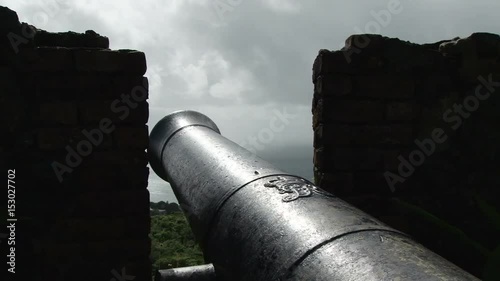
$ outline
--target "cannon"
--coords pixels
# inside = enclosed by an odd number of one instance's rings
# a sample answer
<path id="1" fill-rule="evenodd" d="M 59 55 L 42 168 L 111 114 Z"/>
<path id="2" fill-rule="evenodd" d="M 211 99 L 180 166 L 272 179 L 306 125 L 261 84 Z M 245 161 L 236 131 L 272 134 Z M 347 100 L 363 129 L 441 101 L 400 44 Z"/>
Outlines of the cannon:
<path id="1" fill-rule="evenodd" d="M 155 173 L 170 184 L 176 197 L 203 252 L 205 262 L 210 263 L 205 269 L 208 276 L 189 279 L 182 276 L 191 276 L 189 268 L 179 269 L 180 275 L 176 277 L 174 271 L 169 271 L 169 275 L 157 274 L 161 280 L 273 281 L 289 281 L 402 280 L 480 280 L 413 240 L 408 235 L 388 226 L 337 197 L 319 188 L 304 178 L 286 173 L 221 135 L 217 126 L 210 118 L 198 112 L 185 110 L 172 113 L 160 120 L 151 131 L 149 148 L 150 164 Z M 192 271 L 201 272 L 199 266 Z"/>

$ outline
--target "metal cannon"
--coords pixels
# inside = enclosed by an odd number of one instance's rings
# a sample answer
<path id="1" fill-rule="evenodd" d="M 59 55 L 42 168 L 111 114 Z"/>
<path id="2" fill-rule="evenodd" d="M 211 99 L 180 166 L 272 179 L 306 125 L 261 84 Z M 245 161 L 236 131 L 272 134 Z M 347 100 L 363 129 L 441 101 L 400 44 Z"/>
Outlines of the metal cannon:
<path id="1" fill-rule="evenodd" d="M 404 233 L 390 227 L 331 194 L 322 190 L 304 178 L 286 173 L 221 135 L 215 123 L 205 115 L 194 111 L 177 111 L 161 119 L 151 131 L 149 152 L 151 167 L 160 177 L 169 182 L 204 254 L 205 261 L 212 264 L 205 267 L 194 267 L 192 275 L 188 268 L 157 275 L 159 280 L 277 281 L 292 280 L 308 281 L 383 280 L 461 280 L 480 280 L 414 241 Z M 199 276 L 191 278 L 184 276 Z"/>

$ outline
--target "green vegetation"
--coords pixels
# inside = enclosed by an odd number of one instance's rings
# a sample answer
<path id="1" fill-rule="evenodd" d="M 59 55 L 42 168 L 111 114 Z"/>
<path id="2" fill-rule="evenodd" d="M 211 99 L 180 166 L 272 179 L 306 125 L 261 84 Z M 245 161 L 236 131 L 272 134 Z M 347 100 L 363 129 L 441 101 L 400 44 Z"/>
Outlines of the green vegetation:
<path id="1" fill-rule="evenodd" d="M 151 257 L 153 264 L 153 271 L 160 269 L 197 265 L 204 264 L 203 255 L 198 245 L 195 240 L 191 230 L 184 215 L 176 203 L 161 202 L 155 203 L 151 202 L 151 243 L 152 241 Z"/>

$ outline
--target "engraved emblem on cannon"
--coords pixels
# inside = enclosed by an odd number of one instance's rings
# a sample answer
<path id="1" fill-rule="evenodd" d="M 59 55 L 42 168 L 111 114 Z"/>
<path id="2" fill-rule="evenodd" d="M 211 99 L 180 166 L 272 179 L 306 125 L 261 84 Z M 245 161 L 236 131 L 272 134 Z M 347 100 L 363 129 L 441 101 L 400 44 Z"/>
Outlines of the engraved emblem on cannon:
<path id="1" fill-rule="evenodd" d="M 295 200 L 301 197 L 309 197 L 314 193 L 321 194 L 327 196 L 332 196 L 332 194 L 328 193 L 313 185 L 308 183 L 304 179 L 287 177 L 288 178 L 278 176 L 273 179 L 269 180 L 264 186 L 278 189 L 280 194 L 286 194 L 282 199 L 283 202 L 290 202 Z"/>

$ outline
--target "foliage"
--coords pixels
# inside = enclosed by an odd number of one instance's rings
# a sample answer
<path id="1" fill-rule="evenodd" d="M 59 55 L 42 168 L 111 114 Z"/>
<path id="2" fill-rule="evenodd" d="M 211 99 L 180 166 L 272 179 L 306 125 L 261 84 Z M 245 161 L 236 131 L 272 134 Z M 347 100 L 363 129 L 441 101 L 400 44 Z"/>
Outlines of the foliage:
<path id="1" fill-rule="evenodd" d="M 150 202 L 151 214 L 154 215 L 160 214 L 161 212 L 169 214 L 170 213 L 176 212 L 180 212 L 181 210 L 178 204 L 172 202 L 172 203 L 161 201 L 156 203 L 154 202 Z"/>
<path id="2" fill-rule="evenodd" d="M 181 267 L 204 264 L 203 255 L 198 245 L 195 241 L 193 234 L 184 215 L 180 210 L 177 204 L 173 203 L 160 204 L 160 203 L 152 203 L 155 207 L 159 205 L 164 208 L 166 205 L 169 211 L 164 214 L 153 215 L 154 211 L 159 211 L 156 209 L 152 209 L 151 224 L 151 239 L 152 245 L 151 254 L 151 258 L 153 265 L 153 271 L 160 269 L 166 269 L 176 267 Z M 173 204 L 177 207 L 173 208 Z"/>

